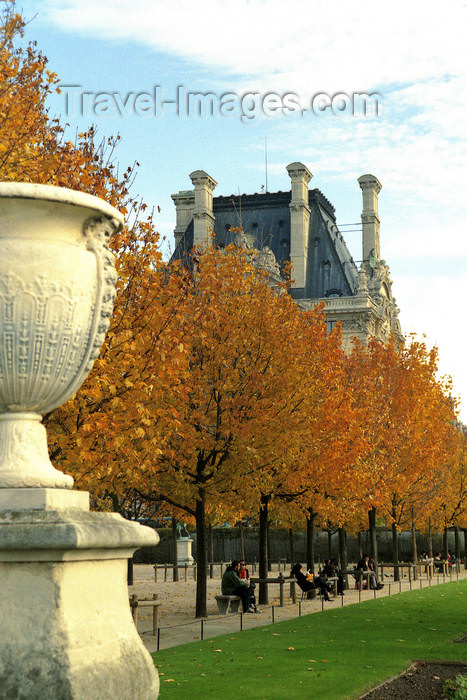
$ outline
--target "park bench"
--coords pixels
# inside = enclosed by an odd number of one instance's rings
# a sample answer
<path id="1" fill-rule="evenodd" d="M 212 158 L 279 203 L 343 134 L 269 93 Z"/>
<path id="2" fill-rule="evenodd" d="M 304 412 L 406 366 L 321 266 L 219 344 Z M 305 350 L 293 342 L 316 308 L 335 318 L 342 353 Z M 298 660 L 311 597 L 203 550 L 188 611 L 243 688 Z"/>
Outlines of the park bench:
<path id="1" fill-rule="evenodd" d="M 363 571 L 360 569 L 348 569 L 350 570 L 345 570 L 340 573 L 344 576 L 349 575 L 354 576 L 355 582 L 355 588 L 361 590 L 364 588 L 369 589 L 369 577 L 372 572 L 368 571 Z M 365 577 L 365 581 L 363 580 Z"/>
<path id="2" fill-rule="evenodd" d="M 336 576 L 326 577 L 328 576 L 322 576 L 323 580 L 332 585 L 334 595 L 337 596 L 337 591 L 338 577 Z"/>
<path id="3" fill-rule="evenodd" d="M 241 602 L 241 598 L 239 596 L 231 595 L 216 595 L 215 598 L 217 603 L 218 609 L 221 614 L 226 615 L 229 611 L 230 606 L 230 613 L 237 613 L 238 611 L 239 603 Z"/>
<path id="4" fill-rule="evenodd" d="M 280 572 L 277 578 L 268 578 L 262 579 L 258 577 L 251 577 L 249 581 L 253 584 L 279 584 L 280 607 L 283 607 L 284 603 L 284 584 L 290 584 L 290 596 L 294 604 L 296 602 L 295 581 L 295 577 L 284 577 L 282 573 Z"/>

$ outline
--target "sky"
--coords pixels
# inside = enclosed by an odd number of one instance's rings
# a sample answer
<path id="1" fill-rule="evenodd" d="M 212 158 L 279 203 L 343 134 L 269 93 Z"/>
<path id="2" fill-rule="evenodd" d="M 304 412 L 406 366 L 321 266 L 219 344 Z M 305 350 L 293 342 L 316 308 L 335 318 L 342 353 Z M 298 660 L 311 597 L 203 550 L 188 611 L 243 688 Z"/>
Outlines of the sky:
<path id="1" fill-rule="evenodd" d="M 403 332 L 426 336 L 427 344 L 439 347 L 441 373 L 452 375 L 455 395 L 465 399 L 459 416 L 467 424 L 467 332 L 463 309 L 467 286 L 467 41 L 467 3 L 462 0 L 393 2 L 330 0 L 197 0 L 25 0 L 16 2 L 28 22 L 26 39 L 35 40 L 61 81 L 62 92 L 50 101 L 50 113 L 68 123 L 70 136 L 93 122 L 102 138 L 118 132 L 123 138 L 116 155 L 123 168 L 136 161 L 140 164 L 135 189 L 150 206 L 161 207 L 155 219 L 167 252 L 173 249 L 174 207 L 170 194 L 192 187 L 188 173 L 203 168 L 218 182 L 215 195 L 253 193 L 267 186 L 268 191 L 291 190 L 286 164 L 302 161 L 314 175 L 309 187 L 318 187 L 336 208 L 337 218 L 355 260 L 361 260 L 361 235 L 353 224 L 360 221 L 362 202 L 357 177 L 368 172 L 377 176 L 383 187 L 378 200 L 381 225 L 381 256 L 389 264 Z M 213 113 L 197 114 L 192 93 L 212 94 Z M 355 94 L 373 95 L 364 115 Z"/>

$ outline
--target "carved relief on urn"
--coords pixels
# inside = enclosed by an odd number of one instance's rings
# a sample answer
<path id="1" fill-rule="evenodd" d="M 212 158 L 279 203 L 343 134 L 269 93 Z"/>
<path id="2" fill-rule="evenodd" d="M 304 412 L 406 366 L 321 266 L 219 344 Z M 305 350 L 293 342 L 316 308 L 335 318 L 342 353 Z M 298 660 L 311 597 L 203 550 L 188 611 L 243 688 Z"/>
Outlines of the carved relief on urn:
<path id="1" fill-rule="evenodd" d="M 109 236 L 121 227 L 123 218 L 117 210 L 96 197 L 62 188 L 21 183 L 0 183 L 0 487 L 72 487 L 72 479 L 53 468 L 48 457 L 45 431 L 40 418 L 66 401 L 79 389 L 99 352 L 112 312 L 115 291 L 115 273 L 113 257 L 108 248 Z"/>

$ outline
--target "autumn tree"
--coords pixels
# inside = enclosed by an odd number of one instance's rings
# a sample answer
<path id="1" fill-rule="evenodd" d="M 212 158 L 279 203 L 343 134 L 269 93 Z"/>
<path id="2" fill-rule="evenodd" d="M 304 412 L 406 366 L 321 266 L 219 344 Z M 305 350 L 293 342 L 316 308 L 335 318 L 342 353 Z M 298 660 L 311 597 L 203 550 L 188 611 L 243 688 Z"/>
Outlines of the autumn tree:
<path id="1" fill-rule="evenodd" d="M 56 88 L 57 76 L 47 69 L 47 61 L 34 43 L 23 47 L 24 22 L 11 1 L 3 9 L 0 42 L 0 174 L 1 180 L 16 180 L 78 189 L 102 198 L 118 208 L 127 218 L 127 226 L 111 240 L 118 274 L 115 309 L 104 345 L 91 373 L 76 396 L 43 420 L 48 427 L 51 456 L 58 467 L 73 474 L 77 486 L 90 489 L 96 501 L 102 503 L 112 496 L 114 505 L 129 492 L 124 476 L 128 470 L 132 484 L 135 471 L 140 467 L 139 450 L 164 442 L 158 431 L 158 410 L 147 411 L 147 405 L 157 406 L 157 392 L 175 377 L 172 388 L 176 392 L 178 368 L 185 355 L 179 326 L 176 336 L 171 334 L 171 322 L 183 298 L 185 283 L 183 274 L 167 276 L 159 247 L 159 237 L 145 204 L 130 194 L 136 168 L 130 167 L 120 174 L 114 159 L 119 136 L 98 141 L 94 127 L 78 135 L 75 144 L 66 138 L 66 131 L 57 119 L 50 119 L 46 101 Z M 116 488 L 117 473 L 122 476 L 122 485 Z"/>
<path id="2" fill-rule="evenodd" d="M 238 511 L 259 501 L 260 495 L 285 467 L 289 467 L 288 486 L 294 487 L 293 456 L 299 454 L 306 422 L 313 422 L 311 393 L 319 394 L 324 385 L 311 387 L 313 375 L 323 371 L 326 342 L 326 334 L 321 312 L 302 312 L 287 294 L 272 291 L 264 274 L 255 268 L 248 252 L 233 248 L 222 250 L 208 249 L 197 257 L 180 321 L 191 320 L 183 342 L 189 354 L 188 368 L 183 380 L 185 392 L 180 392 L 174 405 L 175 419 L 167 422 L 167 448 L 161 447 L 162 454 L 148 453 L 148 459 L 153 461 L 153 496 L 184 510 L 195 519 L 198 539 L 197 616 L 206 614 L 205 569 L 206 565 L 205 532 L 206 512 L 225 504 Z M 323 347 L 320 355 L 316 349 L 318 336 Z M 166 402 L 173 402 L 172 392 L 167 393 Z"/>

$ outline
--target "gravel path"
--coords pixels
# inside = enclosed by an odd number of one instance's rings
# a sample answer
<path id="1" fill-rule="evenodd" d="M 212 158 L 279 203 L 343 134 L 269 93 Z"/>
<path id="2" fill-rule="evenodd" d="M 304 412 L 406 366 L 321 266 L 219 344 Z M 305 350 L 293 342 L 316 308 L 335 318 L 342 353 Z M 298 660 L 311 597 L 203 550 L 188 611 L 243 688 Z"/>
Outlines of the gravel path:
<path id="1" fill-rule="evenodd" d="M 129 587 L 129 594 L 136 593 L 140 599 L 150 599 L 155 592 L 162 604 L 159 609 L 159 648 L 162 649 L 200 639 L 203 632 L 204 638 L 240 631 L 240 615 L 219 616 L 214 596 L 220 591 L 220 570 L 217 566 L 214 572 L 215 578 L 207 580 L 208 618 L 201 629 L 201 621 L 195 618 L 195 606 L 196 582 L 191 578 L 177 582 L 167 581 L 160 581 L 161 573 L 159 569 L 158 582 L 154 582 L 154 568 L 150 565 L 134 565 L 134 585 Z M 279 608 L 278 585 L 272 585 L 269 592 L 269 605 L 262 607 L 262 613 L 242 616 L 243 629 L 260 626 L 271 623 L 273 614 L 275 622 L 298 617 L 300 607 L 303 615 L 322 610 L 321 598 L 293 605 L 290 598 L 286 597 L 284 607 Z M 138 630 L 148 650 L 153 651 L 157 650 L 157 637 L 152 636 L 152 609 L 147 607 L 138 610 Z M 327 607 L 336 607 L 359 602 L 359 591 L 352 589 L 345 592 L 345 597 L 337 596 L 332 603 L 323 603 Z M 399 584 L 385 576 L 385 588 L 376 592 L 378 598 L 399 592 Z M 361 601 L 374 597 L 374 591 L 361 591 Z M 405 578 L 400 586 L 401 592 L 410 590 L 409 580 Z M 430 585 L 427 579 L 424 575 L 421 580 L 422 588 Z M 443 577 L 435 577 L 431 584 L 443 583 Z M 420 587 L 420 579 L 412 583 L 412 589 Z M 467 571 L 463 570 L 458 578 L 467 578 Z M 277 576 L 277 566 L 270 575 Z M 284 588 L 288 596 L 288 585 Z"/>

